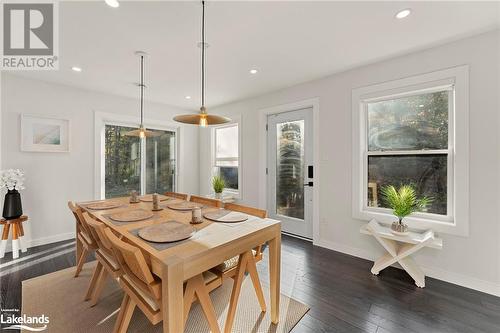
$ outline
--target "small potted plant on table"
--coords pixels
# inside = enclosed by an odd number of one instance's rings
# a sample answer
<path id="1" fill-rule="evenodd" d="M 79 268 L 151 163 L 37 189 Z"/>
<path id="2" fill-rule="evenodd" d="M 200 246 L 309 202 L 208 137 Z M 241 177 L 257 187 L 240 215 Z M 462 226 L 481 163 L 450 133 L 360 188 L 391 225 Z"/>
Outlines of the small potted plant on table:
<path id="1" fill-rule="evenodd" d="M 224 179 L 220 176 L 217 175 L 213 177 L 212 182 L 213 189 L 215 193 L 215 198 L 217 199 L 221 199 L 222 195 L 222 193 L 225 187 L 225 183 Z"/>
<path id="2" fill-rule="evenodd" d="M 407 216 L 415 212 L 423 211 L 432 201 L 432 198 L 426 197 L 417 198 L 416 192 L 413 186 L 409 185 L 403 185 L 397 190 L 394 186 L 390 185 L 388 186 L 384 186 L 381 190 L 383 198 L 388 206 L 393 210 L 393 214 L 398 218 L 398 222 L 393 222 L 391 226 L 391 231 L 395 234 L 403 235 L 408 234 L 408 226 L 403 223 L 403 219 Z"/>

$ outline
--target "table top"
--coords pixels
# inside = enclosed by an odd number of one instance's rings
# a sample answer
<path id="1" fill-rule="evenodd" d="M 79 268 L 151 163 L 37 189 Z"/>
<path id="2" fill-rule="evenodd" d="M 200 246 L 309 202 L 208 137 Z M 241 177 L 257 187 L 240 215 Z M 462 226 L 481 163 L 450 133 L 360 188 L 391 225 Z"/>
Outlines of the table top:
<path id="1" fill-rule="evenodd" d="M 121 207 L 105 210 L 97 210 L 87 209 L 85 205 L 95 202 L 79 202 L 78 206 L 95 218 L 101 221 L 119 234 L 151 256 L 151 259 L 164 263 L 170 260 L 182 260 L 187 265 L 200 264 L 201 259 L 208 256 L 210 252 L 217 251 L 219 257 L 224 255 L 224 248 L 229 249 L 227 259 L 235 255 L 230 252 L 236 246 L 243 246 L 251 243 L 252 239 L 258 236 L 260 241 L 265 233 L 269 233 L 269 239 L 273 238 L 280 229 L 280 221 L 267 218 L 263 219 L 252 216 L 245 222 L 229 224 L 215 222 L 205 219 L 199 224 L 192 224 L 197 231 L 192 238 L 162 250 L 157 250 L 150 244 L 131 232 L 140 228 L 174 220 L 183 223 L 189 224 L 192 216 L 191 211 L 180 211 L 169 209 L 167 205 L 176 202 L 182 202 L 182 199 L 174 199 L 161 202 L 159 206 L 165 209 L 158 211 L 153 211 L 154 216 L 150 219 L 141 221 L 126 223 L 118 223 L 109 218 L 109 214 L 130 210 L 142 209 L 152 211 L 152 202 L 129 203 L 129 197 L 107 199 L 121 203 Z M 220 208 L 210 207 L 203 207 L 202 213 L 218 210 Z"/>
<path id="2" fill-rule="evenodd" d="M 364 225 L 360 228 L 360 232 L 364 234 L 372 235 L 375 233 L 380 237 L 404 243 L 415 244 L 421 243 L 425 241 L 429 238 L 432 238 L 432 241 L 428 243 L 428 247 L 439 249 L 443 248 L 443 242 L 441 238 L 435 237 L 433 230 L 428 230 L 422 233 L 411 231 L 406 235 L 397 235 L 391 232 L 390 227 L 380 224 L 377 221 L 373 220 Z"/>
<path id="3" fill-rule="evenodd" d="M 28 216 L 24 215 L 23 215 L 20 217 L 15 219 L 11 219 L 7 220 L 8 219 L 1 218 L 0 223 L 1 224 L 5 224 L 16 223 L 23 222 L 28 220 Z"/>

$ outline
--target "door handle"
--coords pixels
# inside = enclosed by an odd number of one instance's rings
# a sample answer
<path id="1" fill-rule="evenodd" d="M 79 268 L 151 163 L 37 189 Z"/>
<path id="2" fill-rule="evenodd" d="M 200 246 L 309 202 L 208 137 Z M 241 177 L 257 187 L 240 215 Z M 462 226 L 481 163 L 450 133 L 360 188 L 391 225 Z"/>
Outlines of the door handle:
<path id="1" fill-rule="evenodd" d="M 310 180 L 309 182 L 302 185 L 306 186 L 313 187 L 313 182 L 311 181 Z"/>

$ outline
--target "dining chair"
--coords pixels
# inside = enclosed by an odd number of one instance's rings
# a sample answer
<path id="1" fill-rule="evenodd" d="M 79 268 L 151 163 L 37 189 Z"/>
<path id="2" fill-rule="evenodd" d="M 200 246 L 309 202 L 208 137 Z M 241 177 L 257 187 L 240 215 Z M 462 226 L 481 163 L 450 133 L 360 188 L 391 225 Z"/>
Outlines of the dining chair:
<path id="1" fill-rule="evenodd" d="M 114 333 L 119 333 L 126 332 L 129 325 L 134 310 L 136 306 L 141 310 L 154 326 L 162 320 L 161 298 L 162 296 L 162 281 L 154 276 L 151 271 L 143 254 L 139 248 L 121 240 L 108 228 L 104 231 L 111 243 L 112 249 L 123 272 L 123 274 L 119 281 L 121 286 L 125 293 L 114 329 Z M 221 279 L 212 272 L 208 271 L 201 274 L 197 275 L 187 280 L 184 285 L 184 322 L 186 322 L 192 304 L 195 300 L 199 301 L 210 328 L 212 332 L 220 333 L 220 330 L 214 308 L 209 295 L 209 292 L 221 285 Z"/>
<path id="2" fill-rule="evenodd" d="M 109 228 L 104 224 L 91 217 L 88 213 L 82 213 L 86 223 L 90 228 L 90 231 L 97 243 L 98 247 L 95 252 L 97 261 L 84 301 L 91 300 L 90 305 L 92 306 L 96 305 L 106 283 L 109 278 L 114 279 L 116 282 L 122 274 L 122 271 L 112 250 L 111 243 L 107 237 L 105 230 Z"/>
<path id="3" fill-rule="evenodd" d="M 74 277 L 78 277 L 88 256 L 92 254 L 97 248 L 97 244 L 84 220 L 82 210 L 78 207 L 71 201 L 69 201 L 68 204 L 69 209 L 71 210 L 74 216 L 76 221 L 77 237 L 76 241 L 77 243 L 77 248 L 81 248 L 81 252 L 77 251 L 76 265 L 76 269 Z"/>
<path id="4" fill-rule="evenodd" d="M 226 333 L 231 332 L 236 312 L 237 306 L 242 284 L 246 273 L 248 272 L 251 278 L 254 289 L 261 308 L 262 312 L 266 312 L 266 305 L 258 273 L 256 267 L 256 263 L 262 259 L 262 244 L 256 248 L 250 251 L 245 252 L 228 260 L 212 269 L 223 281 L 227 278 L 232 278 L 234 281 L 224 331 Z M 268 213 L 264 210 L 231 203 L 224 204 L 224 209 L 229 210 L 236 211 L 261 218 L 266 218 Z"/>
<path id="5" fill-rule="evenodd" d="M 186 200 L 188 199 L 188 195 L 186 194 L 174 192 L 166 192 L 164 195 L 168 197 L 175 198 L 179 199 Z"/>
<path id="6" fill-rule="evenodd" d="M 202 205 L 215 207 L 220 208 L 222 208 L 223 204 L 221 200 L 214 199 L 210 198 L 203 197 L 191 195 L 189 201 L 202 204 Z"/>

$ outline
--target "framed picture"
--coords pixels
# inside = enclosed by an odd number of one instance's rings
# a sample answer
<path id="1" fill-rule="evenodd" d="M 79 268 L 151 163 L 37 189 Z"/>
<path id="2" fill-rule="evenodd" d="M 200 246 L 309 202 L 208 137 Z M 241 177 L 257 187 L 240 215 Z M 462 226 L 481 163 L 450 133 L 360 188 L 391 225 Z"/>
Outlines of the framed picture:
<path id="1" fill-rule="evenodd" d="M 32 152 L 69 152 L 70 148 L 69 132 L 70 128 L 70 124 L 69 120 L 35 115 L 29 115 L 23 114 L 21 117 L 21 151 Z"/>

